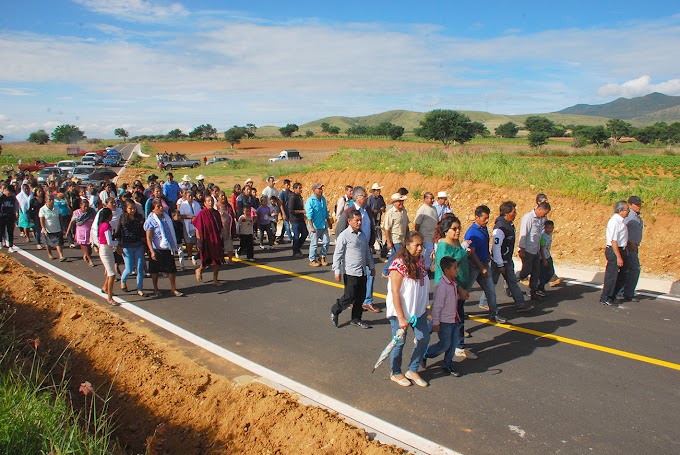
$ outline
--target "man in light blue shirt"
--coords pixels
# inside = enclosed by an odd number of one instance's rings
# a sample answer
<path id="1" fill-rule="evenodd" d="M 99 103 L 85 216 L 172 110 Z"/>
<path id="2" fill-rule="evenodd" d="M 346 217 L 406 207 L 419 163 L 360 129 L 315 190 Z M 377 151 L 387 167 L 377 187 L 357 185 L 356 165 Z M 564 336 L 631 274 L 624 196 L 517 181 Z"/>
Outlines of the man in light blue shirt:
<path id="1" fill-rule="evenodd" d="M 177 181 L 175 181 L 172 173 L 168 171 L 167 176 L 168 180 L 164 183 L 162 188 L 162 192 L 166 199 L 168 204 L 171 209 L 176 209 L 176 203 L 179 198 L 180 192 L 180 187 Z"/>
<path id="2" fill-rule="evenodd" d="M 316 267 L 329 265 L 326 259 L 328 248 L 330 243 L 329 230 L 332 226 L 332 222 L 328 211 L 326 199 L 323 195 L 323 184 L 316 183 L 311 186 L 313 194 L 308 198 L 305 204 L 305 208 L 306 216 L 309 221 L 310 242 L 309 255 L 310 266 Z M 317 255 L 318 241 L 320 237 L 322 241 L 320 256 Z"/>

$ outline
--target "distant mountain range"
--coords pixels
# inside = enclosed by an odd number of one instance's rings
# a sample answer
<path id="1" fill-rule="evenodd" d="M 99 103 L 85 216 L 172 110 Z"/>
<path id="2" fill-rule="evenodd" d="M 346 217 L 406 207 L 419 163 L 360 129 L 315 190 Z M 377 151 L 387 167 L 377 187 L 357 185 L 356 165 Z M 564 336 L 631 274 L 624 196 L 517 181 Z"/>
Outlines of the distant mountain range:
<path id="1" fill-rule="evenodd" d="M 559 124 L 572 124 L 596 126 L 605 124 L 610 118 L 617 118 L 626 120 L 636 126 L 643 126 L 663 121 L 669 123 L 680 122 L 680 96 L 669 96 L 657 92 L 644 96 L 630 99 L 620 98 L 614 101 L 599 105 L 578 104 L 557 112 L 537 114 L 508 115 L 496 114 L 478 111 L 460 111 L 475 121 L 482 122 L 492 132 L 498 125 L 508 122 L 512 122 L 521 125 L 529 115 L 538 115 L 547 117 Z M 407 132 L 413 131 L 424 117 L 425 113 L 402 110 L 393 110 L 373 115 L 357 117 L 333 116 L 320 119 L 299 126 L 299 134 L 304 134 L 308 130 L 320 132 L 322 123 L 326 122 L 333 126 L 337 126 L 343 131 L 350 127 L 360 125 L 375 126 L 383 122 L 389 122 L 404 127 Z M 278 127 L 265 126 L 258 129 L 258 135 L 278 135 Z"/>

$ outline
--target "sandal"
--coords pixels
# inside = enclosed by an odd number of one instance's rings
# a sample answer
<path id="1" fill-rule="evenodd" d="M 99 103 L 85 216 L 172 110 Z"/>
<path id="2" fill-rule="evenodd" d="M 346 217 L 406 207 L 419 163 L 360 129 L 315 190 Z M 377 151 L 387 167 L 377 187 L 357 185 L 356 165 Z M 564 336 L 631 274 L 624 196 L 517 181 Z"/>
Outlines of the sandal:
<path id="1" fill-rule="evenodd" d="M 181 297 L 185 295 L 181 292 L 176 290 L 174 292 L 173 290 L 173 295 L 177 297 Z"/>
<path id="2" fill-rule="evenodd" d="M 137 291 L 137 295 L 141 297 L 147 297 L 148 295 L 142 291 Z"/>
<path id="3" fill-rule="evenodd" d="M 120 289 L 121 287 L 121 291 L 125 292 L 129 292 L 128 288 L 127 288 L 126 284 L 121 284 Z"/>

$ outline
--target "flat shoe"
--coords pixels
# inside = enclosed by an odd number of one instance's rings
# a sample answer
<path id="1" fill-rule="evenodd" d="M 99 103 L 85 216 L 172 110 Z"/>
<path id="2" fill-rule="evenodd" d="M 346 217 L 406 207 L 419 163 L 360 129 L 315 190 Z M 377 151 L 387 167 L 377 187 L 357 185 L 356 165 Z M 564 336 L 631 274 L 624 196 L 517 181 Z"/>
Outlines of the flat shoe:
<path id="1" fill-rule="evenodd" d="M 421 378 L 419 374 L 410 370 L 405 373 L 405 378 L 410 380 L 417 385 L 421 387 L 425 387 L 429 386 L 428 382 Z"/>
<path id="2" fill-rule="evenodd" d="M 177 297 L 181 297 L 185 295 L 181 292 L 179 291 L 175 291 L 174 290 L 173 295 Z"/>
<path id="3" fill-rule="evenodd" d="M 362 305 L 362 309 L 375 313 L 379 313 L 382 311 L 371 304 L 366 304 L 368 305 Z"/>
<path id="4" fill-rule="evenodd" d="M 142 291 L 137 291 L 137 295 L 141 297 L 147 297 L 147 294 Z"/>
<path id="5" fill-rule="evenodd" d="M 390 379 L 400 385 L 400 386 L 407 387 L 412 385 L 411 381 L 404 376 L 403 374 L 399 375 L 395 375 L 391 374 Z"/>
<path id="6" fill-rule="evenodd" d="M 64 262 L 68 259 L 65 257 L 63 257 L 59 259 L 60 262 Z"/>

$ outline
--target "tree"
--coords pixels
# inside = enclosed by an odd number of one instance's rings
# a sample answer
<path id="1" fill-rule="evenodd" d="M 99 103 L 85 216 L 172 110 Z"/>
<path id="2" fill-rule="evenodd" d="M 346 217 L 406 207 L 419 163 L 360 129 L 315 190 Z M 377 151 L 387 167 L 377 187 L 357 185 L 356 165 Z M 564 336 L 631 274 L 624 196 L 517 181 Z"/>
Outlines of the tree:
<path id="1" fill-rule="evenodd" d="M 615 142 L 621 139 L 622 136 L 632 134 L 633 128 L 631 124 L 620 119 L 610 119 L 606 124 L 606 130 L 609 135 L 612 139 L 612 142 Z"/>
<path id="2" fill-rule="evenodd" d="M 186 135 L 179 129 L 172 129 L 174 130 L 169 131 L 166 136 L 167 138 L 173 140 L 177 140 L 186 137 Z"/>
<path id="3" fill-rule="evenodd" d="M 488 137 L 489 133 L 489 131 L 483 123 L 476 121 L 471 123 L 471 127 L 473 135 L 472 137 L 479 136 L 484 137 Z"/>
<path id="4" fill-rule="evenodd" d="M 314 132 L 311 130 L 307 130 L 305 133 L 306 137 L 312 137 L 314 136 Z"/>
<path id="5" fill-rule="evenodd" d="M 573 135 L 577 137 L 581 137 L 591 143 L 599 145 L 603 144 L 609 137 L 609 136 L 603 125 L 595 126 L 586 126 L 582 125 L 574 128 L 573 131 Z"/>
<path id="6" fill-rule="evenodd" d="M 519 127 L 513 122 L 508 122 L 498 126 L 495 130 L 495 135 L 499 136 L 503 138 L 516 138 L 519 131 Z"/>
<path id="7" fill-rule="evenodd" d="M 299 129 L 298 125 L 294 124 L 287 124 L 285 127 L 279 128 L 279 130 L 282 136 L 287 137 L 291 137 L 293 133 L 297 132 Z"/>
<path id="8" fill-rule="evenodd" d="M 533 132 L 543 132 L 548 133 L 549 137 L 553 135 L 556 129 L 556 124 L 551 120 L 545 117 L 539 116 L 528 116 L 525 120 L 525 127 L 528 131 Z"/>
<path id="9" fill-rule="evenodd" d="M 64 124 L 56 127 L 52 133 L 52 140 L 56 143 L 77 143 L 78 141 L 86 139 L 86 137 L 84 134 L 77 126 Z"/>
<path id="10" fill-rule="evenodd" d="M 367 126 L 363 125 L 358 125 L 349 128 L 346 130 L 346 134 L 352 136 L 365 136 L 372 135 L 371 129 Z"/>
<path id="11" fill-rule="evenodd" d="M 199 139 L 210 140 L 215 138 L 217 134 L 217 130 L 210 124 L 203 124 L 198 126 L 193 130 L 189 133 L 189 137 L 195 139 Z"/>
<path id="12" fill-rule="evenodd" d="M 248 124 L 247 124 L 245 128 L 246 130 L 246 136 L 249 138 L 254 138 L 257 128 L 254 124 L 250 123 Z"/>
<path id="13" fill-rule="evenodd" d="M 456 111 L 439 109 L 428 112 L 420 123 L 420 127 L 415 129 L 415 134 L 426 139 L 441 141 L 446 146 L 453 142 L 458 142 L 462 144 L 473 138 L 479 129 L 478 125 L 473 124 L 469 117 Z"/>
<path id="14" fill-rule="evenodd" d="M 49 143 L 50 137 L 49 135 L 45 130 L 41 129 L 40 130 L 30 133 L 29 137 L 27 139 L 28 142 L 33 142 L 37 144 L 42 145 Z"/>
<path id="15" fill-rule="evenodd" d="M 114 131 L 114 135 L 115 135 L 124 139 L 124 142 L 129 136 L 129 132 L 127 131 L 123 128 L 116 128 Z"/>
<path id="16" fill-rule="evenodd" d="M 322 132 L 327 133 L 328 133 L 328 129 L 329 129 L 331 125 L 328 122 L 324 122 L 320 124 Z"/>
<path id="17" fill-rule="evenodd" d="M 327 130 L 328 133 L 332 135 L 336 135 L 340 133 L 340 128 L 336 126 L 330 126 Z"/>
<path id="18" fill-rule="evenodd" d="M 0 135 L 0 140 L 1 142 L 4 138 L 4 137 L 1 133 Z M 2 147 L 0 144 L 0 156 L 2 153 Z"/>
<path id="19" fill-rule="evenodd" d="M 240 127 L 235 125 L 228 130 L 224 132 L 224 136 L 225 140 L 231 144 L 231 148 L 233 149 L 235 144 L 238 144 L 242 138 L 248 135 L 248 127 Z"/>
<path id="20" fill-rule="evenodd" d="M 550 136 L 550 134 L 546 132 L 542 131 L 531 131 L 528 136 L 529 146 L 539 148 L 543 145 L 547 143 Z"/>

